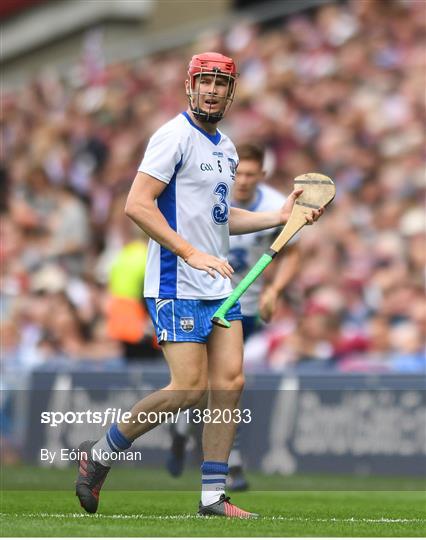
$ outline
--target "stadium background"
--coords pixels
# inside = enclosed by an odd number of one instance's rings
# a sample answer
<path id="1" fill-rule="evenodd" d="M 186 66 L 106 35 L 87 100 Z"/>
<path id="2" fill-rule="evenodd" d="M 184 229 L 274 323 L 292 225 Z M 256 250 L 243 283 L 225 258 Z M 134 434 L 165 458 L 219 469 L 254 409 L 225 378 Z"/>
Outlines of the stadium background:
<path id="1" fill-rule="evenodd" d="M 422 475 L 425 469 L 425 334 L 424 270 L 425 264 L 424 161 L 425 3 L 421 1 L 376 1 L 194 2 L 153 1 L 137 2 L 18 1 L 3 2 L 0 13 L 3 37 L 1 215 L 2 464 L 39 463 L 37 451 L 43 445 L 78 444 L 83 428 L 44 429 L 38 422 L 40 409 L 61 410 L 114 406 L 159 385 L 167 373 L 139 302 L 146 240 L 124 215 L 124 202 L 151 132 L 186 106 L 182 87 L 188 59 L 196 51 L 219 50 L 235 58 L 240 74 L 236 102 L 221 127 L 236 143 L 255 142 L 266 146 L 268 183 L 288 194 L 294 176 L 315 169 L 335 179 L 339 195 L 319 224 L 302 232 L 300 243 L 303 259 L 301 271 L 281 299 L 276 318 L 246 345 L 247 399 L 263 416 L 245 431 L 248 465 L 267 473 L 336 472 Z M 162 467 L 169 439 L 168 426 L 153 431 L 143 444 L 146 465 Z M 285 489 L 285 479 L 271 489 Z M 128 320 L 119 325 L 124 309 Z"/>

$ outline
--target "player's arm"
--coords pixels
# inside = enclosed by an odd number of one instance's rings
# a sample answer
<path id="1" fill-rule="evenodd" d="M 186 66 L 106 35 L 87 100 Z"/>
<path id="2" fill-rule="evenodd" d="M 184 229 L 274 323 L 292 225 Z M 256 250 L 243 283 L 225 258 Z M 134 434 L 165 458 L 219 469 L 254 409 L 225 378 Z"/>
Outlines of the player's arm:
<path id="1" fill-rule="evenodd" d="M 254 212 L 234 207 L 230 208 L 229 227 L 230 235 L 237 235 L 249 233 L 277 227 L 283 224 L 280 220 L 281 218 L 279 210 L 267 212 Z"/>
<path id="2" fill-rule="evenodd" d="M 171 228 L 163 215 L 157 207 L 156 200 L 166 188 L 167 184 L 143 172 L 138 172 L 130 189 L 125 208 L 125 213 L 147 234 L 154 240 L 176 255 L 184 259 L 186 263 L 197 269 L 207 271 L 212 277 L 216 277 L 215 270 L 223 277 L 230 277 L 233 272 L 232 267 L 225 261 L 198 250 Z"/>
<path id="3" fill-rule="evenodd" d="M 254 232 L 285 225 L 290 217 L 295 201 L 302 193 L 304 189 L 296 189 L 290 195 L 281 209 L 275 211 L 261 212 L 254 212 L 238 208 L 232 207 L 230 211 L 229 225 L 230 235 L 236 235 Z M 307 224 L 310 224 L 317 220 L 323 212 L 322 208 L 318 210 L 312 210 L 306 217 Z"/>
<path id="4" fill-rule="evenodd" d="M 273 274 L 274 276 L 270 284 L 267 285 L 262 292 L 259 301 L 259 312 L 262 319 L 268 323 L 275 311 L 278 297 L 291 281 L 298 272 L 300 268 L 300 251 L 296 243 L 288 246 L 284 253 L 279 258 L 276 262 L 277 267 Z"/>

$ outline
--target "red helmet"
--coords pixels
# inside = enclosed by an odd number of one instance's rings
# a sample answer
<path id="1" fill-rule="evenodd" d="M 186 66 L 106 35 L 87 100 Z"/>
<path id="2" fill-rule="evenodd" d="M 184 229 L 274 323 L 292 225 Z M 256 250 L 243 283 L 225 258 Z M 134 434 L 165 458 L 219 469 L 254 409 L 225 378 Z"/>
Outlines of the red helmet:
<path id="1" fill-rule="evenodd" d="M 222 118 L 233 101 L 235 90 L 235 82 L 238 75 L 234 61 L 230 58 L 219 53 L 211 52 L 193 55 L 188 67 L 188 74 L 190 85 L 190 91 L 188 95 L 191 109 L 196 117 L 202 120 L 210 122 L 217 122 Z M 227 77 L 228 81 L 228 88 L 226 98 L 227 102 L 222 112 L 213 114 L 208 111 L 203 111 L 199 106 L 199 100 L 200 92 L 194 91 L 195 85 L 195 77 L 202 74 L 208 74 L 216 76 Z M 196 106 L 191 102 L 191 97 L 195 96 L 197 100 Z"/>
<path id="2" fill-rule="evenodd" d="M 193 56 L 189 64 L 188 71 L 189 78 L 192 78 L 192 85 L 194 81 L 193 78 L 197 75 L 208 72 L 226 74 L 231 76 L 234 81 L 238 75 L 236 71 L 236 67 L 234 61 L 230 58 L 218 53 L 212 52 L 208 52 Z"/>

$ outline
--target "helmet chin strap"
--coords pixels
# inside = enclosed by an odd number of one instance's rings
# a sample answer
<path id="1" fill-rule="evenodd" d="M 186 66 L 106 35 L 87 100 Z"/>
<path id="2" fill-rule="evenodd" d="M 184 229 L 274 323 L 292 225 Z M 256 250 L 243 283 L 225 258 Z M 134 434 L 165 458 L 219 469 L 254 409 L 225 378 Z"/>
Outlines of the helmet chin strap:
<path id="1" fill-rule="evenodd" d="M 193 114 L 196 119 L 205 122 L 214 124 L 218 122 L 223 119 L 224 113 L 225 112 L 211 113 L 204 111 L 200 108 L 192 106 L 191 99 L 189 99 L 190 108 Z"/>

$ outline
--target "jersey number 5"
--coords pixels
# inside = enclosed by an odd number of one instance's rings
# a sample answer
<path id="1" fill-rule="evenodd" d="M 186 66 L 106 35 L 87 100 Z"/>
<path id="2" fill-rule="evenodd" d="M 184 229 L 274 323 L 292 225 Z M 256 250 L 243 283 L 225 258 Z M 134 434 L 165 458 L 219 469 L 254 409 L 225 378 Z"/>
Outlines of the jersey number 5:
<path id="1" fill-rule="evenodd" d="M 219 202 L 213 206 L 212 211 L 212 217 L 215 223 L 219 225 L 226 224 L 228 221 L 228 217 L 229 209 L 227 201 L 227 197 L 229 189 L 227 184 L 222 182 L 217 184 L 214 190 L 214 194 L 219 197 Z"/>

